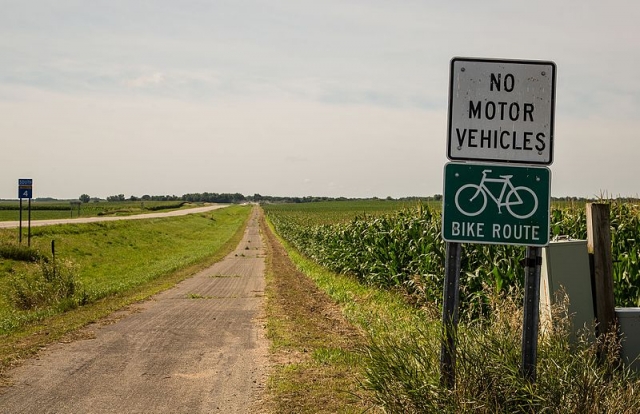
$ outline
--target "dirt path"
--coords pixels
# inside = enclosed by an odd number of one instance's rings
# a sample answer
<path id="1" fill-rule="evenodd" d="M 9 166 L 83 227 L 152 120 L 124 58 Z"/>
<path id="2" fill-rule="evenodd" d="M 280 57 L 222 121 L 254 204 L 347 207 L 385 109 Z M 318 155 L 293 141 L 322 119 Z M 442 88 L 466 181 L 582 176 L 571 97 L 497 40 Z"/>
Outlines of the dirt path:
<path id="1" fill-rule="evenodd" d="M 215 265 L 148 301 L 111 318 L 112 323 L 93 325 L 86 329 L 87 339 L 65 344 L 56 344 L 40 354 L 39 358 L 28 362 L 8 374 L 13 385 L 0 391 L 0 411 L 10 413 L 234 413 L 256 412 L 252 406 L 261 395 L 264 385 L 264 369 L 267 359 L 267 343 L 259 316 L 263 304 L 264 280 L 264 248 L 259 229 L 257 207 L 253 212 L 243 239 L 234 252 Z"/>
<path id="2" fill-rule="evenodd" d="M 216 204 L 203 207 L 199 207 L 177 210 L 166 212 L 150 213 L 127 216 L 91 217 L 83 217 L 72 219 L 63 219 L 31 220 L 31 227 L 45 226 L 49 225 L 64 224 L 91 223 L 105 221 L 130 220 L 145 219 L 168 217 L 173 217 L 210 211 L 228 206 L 228 204 Z M 17 221 L 5 221 L 0 223 L 0 228 L 18 228 L 20 223 Z M 22 222 L 23 228 L 27 228 L 27 221 L 25 217 Z"/>

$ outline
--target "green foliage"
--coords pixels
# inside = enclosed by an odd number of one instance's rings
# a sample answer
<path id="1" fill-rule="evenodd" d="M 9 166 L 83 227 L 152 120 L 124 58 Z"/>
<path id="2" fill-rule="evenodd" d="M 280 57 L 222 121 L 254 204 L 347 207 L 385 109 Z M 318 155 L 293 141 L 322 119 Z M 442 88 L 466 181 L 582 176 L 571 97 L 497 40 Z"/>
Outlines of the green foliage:
<path id="1" fill-rule="evenodd" d="M 35 272 L 21 272 L 11 277 L 9 285 L 9 295 L 11 303 L 19 310 L 32 310 L 46 307 L 63 302 L 68 306 L 74 307 L 81 301 L 74 297 L 79 288 L 78 273 L 76 268 L 70 260 L 58 261 L 48 261 L 40 260 Z"/>
<path id="2" fill-rule="evenodd" d="M 379 201 L 375 210 L 374 204 L 341 202 L 283 205 L 265 205 L 264 209 L 277 231 L 304 254 L 335 272 L 352 274 L 364 283 L 385 288 L 401 289 L 418 304 L 441 302 L 445 259 L 445 243 L 441 237 L 441 215 L 437 208 L 421 205 L 411 208 L 404 204 Z M 462 248 L 461 305 L 465 307 L 486 304 L 483 285 L 488 284 L 498 291 L 514 288 L 519 292 L 523 282 L 523 269 L 520 263 L 524 256 L 524 247 L 500 245 L 464 244 Z M 617 306 L 640 306 L 640 245 L 636 241 L 640 235 L 640 211 L 637 205 L 611 200 L 612 249 L 614 260 L 614 286 Z M 551 212 L 551 227 L 553 235 L 566 235 L 578 239 L 586 239 L 586 217 L 584 205 L 566 204 L 560 208 L 553 208 Z M 485 308 L 474 307 L 478 312 Z M 362 213 L 364 206 L 369 209 Z"/>

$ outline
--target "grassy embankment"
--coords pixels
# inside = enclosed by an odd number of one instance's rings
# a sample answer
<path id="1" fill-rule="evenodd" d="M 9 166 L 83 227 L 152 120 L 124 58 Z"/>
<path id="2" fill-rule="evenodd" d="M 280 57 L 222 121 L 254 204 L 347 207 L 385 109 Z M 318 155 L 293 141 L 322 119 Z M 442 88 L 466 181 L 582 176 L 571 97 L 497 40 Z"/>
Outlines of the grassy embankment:
<path id="1" fill-rule="evenodd" d="M 148 297 L 170 287 L 223 257 L 235 247 L 241 238 L 251 207 L 245 206 L 234 206 L 205 213 L 172 218 L 49 226 L 32 229 L 32 252 L 42 259 L 38 262 L 11 259 L 24 248 L 15 249 L 15 230 L 0 230 L 0 240 L 3 256 L 0 262 L 0 322 L 0 372 L 26 355 L 34 354 L 39 347 L 61 339 L 65 335 L 120 308 Z M 51 284 L 47 282 L 53 262 L 50 249 L 52 240 L 55 240 L 57 275 L 71 275 L 74 280 L 72 288 L 67 290 L 68 296 L 54 301 L 38 301 L 39 296 L 30 297 L 31 301 L 17 301 L 16 293 L 28 282 L 34 290 L 41 289 L 51 296 Z"/>

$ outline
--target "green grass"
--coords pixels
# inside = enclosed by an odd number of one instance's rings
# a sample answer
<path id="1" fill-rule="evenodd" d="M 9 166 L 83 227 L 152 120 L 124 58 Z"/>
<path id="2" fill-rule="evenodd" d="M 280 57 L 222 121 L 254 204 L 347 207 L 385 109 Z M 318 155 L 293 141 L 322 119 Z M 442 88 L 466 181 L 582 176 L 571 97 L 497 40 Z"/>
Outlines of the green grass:
<path id="1" fill-rule="evenodd" d="M 78 285 L 77 294 L 82 296 L 85 303 L 90 303 L 135 289 L 162 277 L 205 260 L 216 252 L 233 236 L 246 220 L 251 207 L 234 206 L 210 212 L 179 217 L 133 221 L 121 221 L 39 227 L 32 229 L 32 248 L 44 255 L 50 256 L 51 241 L 55 239 L 56 261 L 69 260 L 77 270 Z M 17 310 L 8 295 L 4 294 L 0 296 L 0 334 L 8 334 L 61 312 L 55 306 L 26 311 Z M 0 292 L 9 292 L 12 278 L 24 273 L 28 274 L 37 271 L 37 264 L 2 258 L 0 270 Z M 7 243 L 16 237 L 13 230 L 1 230 L 0 241 Z"/>
<path id="2" fill-rule="evenodd" d="M 335 273 L 305 257 L 284 239 L 280 238 L 281 242 L 286 249 L 289 257 L 296 267 L 307 276 L 336 303 L 341 306 L 348 320 L 358 326 L 365 327 L 373 331 L 385 331 L 393 335 L 403 331 L 424 318 L 426 314 L 435 315 L 429 310 L 416 308 L 408 305 L 404 297 L 394 292 L 380 289 L 360 283 L 354 278 L 347 275 Z"/>

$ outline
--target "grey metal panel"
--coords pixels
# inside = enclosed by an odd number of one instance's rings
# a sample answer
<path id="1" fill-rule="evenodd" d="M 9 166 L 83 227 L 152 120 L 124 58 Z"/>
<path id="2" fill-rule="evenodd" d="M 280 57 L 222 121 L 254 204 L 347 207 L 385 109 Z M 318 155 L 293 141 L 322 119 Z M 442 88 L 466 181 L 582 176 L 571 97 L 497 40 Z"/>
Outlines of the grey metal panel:
<path id="1" fill-rule="evenodd" d="M 640 358 L 640 308 L 634 307 L 632 308 L 616 308 L 616 314 L 619 324 L 622 337 L 622 355 L 623 361 L 637 371 L 640 371 L 640 361 L 637 360 Z"/>
<path id="2" fill-rule="evenodd" d="M 543 321 L 543 329 L 553 323 L 551 320 L 550 307 L 556 300 L 555 294 L 563 289 L 569 300 L 568 311 L 572 321 L 572 339 L 575 339 L 575 335 L 586 327 L 595 338 L 594 325 L 595 319 L 588 253 L 586 240 L 551 241 L 548 246 L 543 249 L 543 261 L 541 275 L 541 321 Z"/>

